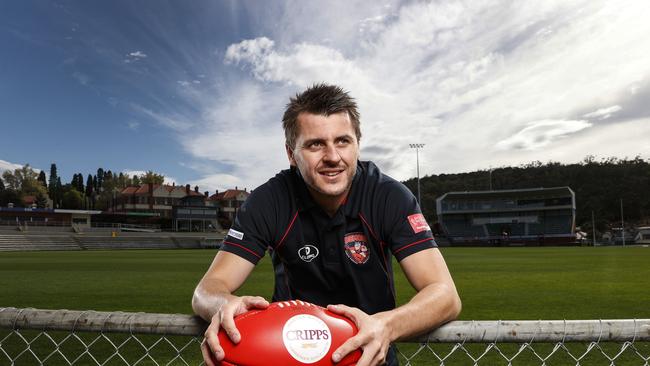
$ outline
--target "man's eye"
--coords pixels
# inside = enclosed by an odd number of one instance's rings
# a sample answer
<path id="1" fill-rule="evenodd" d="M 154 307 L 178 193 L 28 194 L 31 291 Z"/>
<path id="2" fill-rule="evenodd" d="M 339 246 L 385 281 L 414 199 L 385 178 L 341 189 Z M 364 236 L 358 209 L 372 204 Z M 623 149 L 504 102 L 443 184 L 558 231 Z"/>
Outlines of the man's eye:
<path id="1" fill-rule="evenodd" d="M 313 142 L 308 145 L 309 148 L 319 148 L 323 146 L 323 143 L 321 142 Z"/>

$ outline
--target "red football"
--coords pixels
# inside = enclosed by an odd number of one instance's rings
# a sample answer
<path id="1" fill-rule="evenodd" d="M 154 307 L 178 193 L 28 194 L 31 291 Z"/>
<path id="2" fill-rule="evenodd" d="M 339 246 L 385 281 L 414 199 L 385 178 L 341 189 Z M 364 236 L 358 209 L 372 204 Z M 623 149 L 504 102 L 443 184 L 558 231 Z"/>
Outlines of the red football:
<path id="1" fill-rule="evenodd" d="M 317 366 L 334 365 L 331 359 L 333 352 L 348 339 L 357 333 L 357 328 L 349 319 L 331 312 L 317 305 L 297 300 L 272 303 L 267 309 L 250 311 L 235 317 L 235 323 L 242 337 L 238 344 L 233 344 L 223 330 L 218 331 L 219 341 L 225 352 L 224 365 L 249 366 L 284 365 L 310 365 Z M 360 350 L 355 350 L 335 365 L 355 365 L 361 355 Z"/>

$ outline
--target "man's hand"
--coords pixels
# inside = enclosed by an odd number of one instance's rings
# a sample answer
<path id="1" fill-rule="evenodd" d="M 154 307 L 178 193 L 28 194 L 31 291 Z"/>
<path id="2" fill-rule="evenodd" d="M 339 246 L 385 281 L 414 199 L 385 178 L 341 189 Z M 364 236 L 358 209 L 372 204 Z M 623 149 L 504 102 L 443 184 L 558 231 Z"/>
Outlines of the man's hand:
<path id="1" fill-rule="evenodd" d="M 356 366 L 370 366 L 381 365 L 386 362 L 386 357 L 390 344 L 390 331 L 385 321 L 377 314 L 371 316 L 357 308 L 349 307 L 345 305 L 329 305 L 327 309 L 332 312 L 346 317 L 353 321 L 359 330 L 357 334 L 349 339 L 336 350 L 333 354 L 332 359 L 334 363 L 338 362 L 351 352 L 357 349 L 362 349 L 363 353 Z"/>
<path id="2" fill-rule="evenodd" d="M 211 322 L 204 335 L 205 338 L 201 344 L 201 350 L 206 366 L 217 366 L 219 362 L 223 360 L 225 356 L 223 349 L 219 343 L 218 336 L 219 329 L 222 327 L 230 339 L 233 343 L 237 343 L 241 340 L 241 336 L 234 322 L 234 317 L 254 308 L 263 309 L 269 306 L 269 302 L 263 298 L 258 296 L 244 296 L 240 297 L 232 296 L 228 301 L 224 303 L 212 317 Z"/>

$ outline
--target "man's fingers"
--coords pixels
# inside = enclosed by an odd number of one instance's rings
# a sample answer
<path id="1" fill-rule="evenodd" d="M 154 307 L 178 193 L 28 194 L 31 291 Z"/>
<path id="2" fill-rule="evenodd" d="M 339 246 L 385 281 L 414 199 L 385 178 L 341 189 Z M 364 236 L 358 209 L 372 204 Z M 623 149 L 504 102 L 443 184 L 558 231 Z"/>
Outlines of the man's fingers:
<path id="1" fill-rule="evenodd" d="M 327 309 L 335 314 L 342 315 L 352 320 L 358 327 L 358 323 L 357 321 L 359 313 L 363 314 L 359 309 L 340 304 L 336 305 L 328 305 Z"/>
<path id="2" fill-rule="evenodd" d="M 350 353 L 359 348 L 364 342 L 360 337 L 356 336 L 350 338 L 339 347 L 335 351 L 332 356 L 333 362 L 338 362 Z"/>
<path id="3" fill-rule="evenodd" d="M 357 361 L 356 366 L 366 366 L 382 364 L 378 361 L 382 359 L 381 355 L 378 355 L 379 348 L 371 344 L 368 344 L 363 350 L 363 352 L 359 360 Z"/>
<path id="4" fill-rule="evenodd" d="M 234 317 L 232 313 L 223 311 L 221 318 L 221 327 L 226 333 L 230 339 L 234 343 L 238 343 L 240 340 L 240 335 L 238 330 L 235 325 L 234 321 Z"/>
<path id="5" fill-rule="evenodd" d="M 206 366 L 217 366 L 218 361 L 213 353 L 213 352 L 207 342 L 207 338 L 204 338 L 203 342 L 202 342 L 200 347 L 204 361 Z"/>
<path id="6" fill-rule="evenodd" d="M 265 299 L 263 297 L 257 296 L 252 296 L 248 297 L 243 297 L 242 300 L 244 304 L 247 309 L 255 308 L 259 308 L 261 309 L 265 308 L 269 306 L 269 302 Z"/>

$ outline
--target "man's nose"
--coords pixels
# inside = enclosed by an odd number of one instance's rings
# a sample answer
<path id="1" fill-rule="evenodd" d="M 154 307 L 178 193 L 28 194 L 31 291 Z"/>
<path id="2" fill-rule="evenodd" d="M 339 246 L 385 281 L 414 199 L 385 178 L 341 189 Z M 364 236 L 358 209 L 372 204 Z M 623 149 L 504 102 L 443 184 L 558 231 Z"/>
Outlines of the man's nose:
<path id="1" fill-rule="evenodd" d="M 327 145 L 324 152 L 323 160 L 327 162 L 336 163 L 338 163 L 341 159 L 339 152 L 334 145 L 335 144 L 327 144 Z"/>

